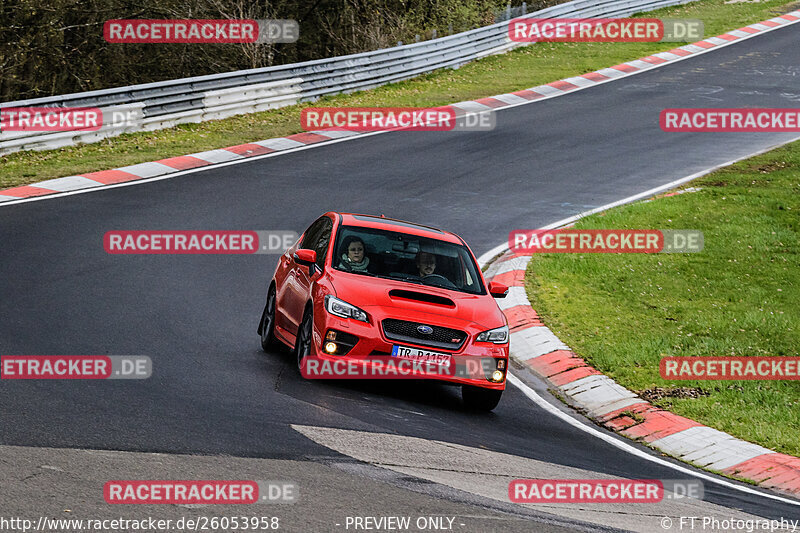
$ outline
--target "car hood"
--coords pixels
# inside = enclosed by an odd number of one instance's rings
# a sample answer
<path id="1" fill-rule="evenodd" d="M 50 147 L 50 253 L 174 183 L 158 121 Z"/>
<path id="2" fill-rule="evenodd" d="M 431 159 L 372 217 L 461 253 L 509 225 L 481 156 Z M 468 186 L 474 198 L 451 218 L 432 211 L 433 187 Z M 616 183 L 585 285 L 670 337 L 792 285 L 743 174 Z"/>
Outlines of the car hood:
<path id="1" fill-rule="evenodd" d="M 337 297 L 374 315 L 391 316 L 397 318 L 424 321 L 426 314 L 444 318 L 447 323 L 468 328 L 469 326 L 490 329 L 506 324 L 506 318 L 490 294 L 477 295 L 388 279 L 370 277 L 354 274 L 345 273 L 337 276 L 333 283 Z M 375 313 L 378 308 L 381 312 Z"/>

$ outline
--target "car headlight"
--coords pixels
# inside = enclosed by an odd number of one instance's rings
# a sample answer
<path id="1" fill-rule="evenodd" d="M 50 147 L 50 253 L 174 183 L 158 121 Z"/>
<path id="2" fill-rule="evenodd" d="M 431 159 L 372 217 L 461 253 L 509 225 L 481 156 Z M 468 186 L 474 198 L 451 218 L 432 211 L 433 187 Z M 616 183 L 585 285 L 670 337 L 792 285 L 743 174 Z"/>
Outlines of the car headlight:
<path id="1" fill-rule="evenodd" d="M 482 332 L 477 335 L 476 340 L 478 342 L 490 342 L 498 344 L 504 344 L 508 342 L 508 337 L 509 333 L 508 326 L 502 326 L 502 327 Z"/>
<path id="2" fill-rule="evenodd" d="M 331 295 L 326 295 L 325 300 L 325 307 L 328 312 L 336 316 L 344 318 L 350 318 L 368 323 L 367 313 L 361 309 L 335 297 Z"/>

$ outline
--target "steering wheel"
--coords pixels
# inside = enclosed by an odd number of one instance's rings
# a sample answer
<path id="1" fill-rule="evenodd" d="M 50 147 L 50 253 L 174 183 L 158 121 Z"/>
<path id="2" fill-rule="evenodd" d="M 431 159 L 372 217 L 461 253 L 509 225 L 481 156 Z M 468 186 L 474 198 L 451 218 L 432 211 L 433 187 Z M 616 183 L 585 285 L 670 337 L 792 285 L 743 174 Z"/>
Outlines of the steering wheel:
<path id="1" fill-rule="evenodd" d="M 444 286 L 451 289 L 457 287 L 448 279 L 444 276 L 436 273 L 420 277 L 424 281 L 433 278 L 444 281 L 446 285 Z"/>

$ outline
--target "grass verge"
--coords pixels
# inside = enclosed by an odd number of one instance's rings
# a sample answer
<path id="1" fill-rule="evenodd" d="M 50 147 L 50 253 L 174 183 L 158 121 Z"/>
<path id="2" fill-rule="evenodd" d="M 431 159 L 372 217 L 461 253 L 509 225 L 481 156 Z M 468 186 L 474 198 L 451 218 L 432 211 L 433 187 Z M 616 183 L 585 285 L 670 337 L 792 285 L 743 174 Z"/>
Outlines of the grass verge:
<path id="1" fill-rule="evenodd" d="M 97 143 L 39 152 L 22 152 L 0 157 L 0 189 L 33 183 L 47 179 L 107 169 L 292 134 L 300 132 L 300 110 L 309 105 L 349 106 L 435 106 L 520 90 L 571 76 L 585 73 L 673 48 L 681 43 L 540 43 L 476 61 L 457 70 L 447 69 L 406 81 L 367 91 L 325 98 L 321 101 L 197 124 L 187 124 L 160 131 L 128 134 Z M 646 16 L 700 19 L 704 21 L 706 36 L 712 36 L 791 11 L 784 0 L 769 0 L 757 3 L 739 2 L 730 4 L 723 0 L 700 0 L 691 4 L 649 12 Z"/>
<path id="2" fill-rule="evenodd" d="M 686 186 L 700 190 L 616 208 L 581 220 L 575 227 L 585 229 L 698 229 L 704 232 L 705 250 L 694 254 L 536 254 L 526 274 L 526 287 L 530 300 L 552 330 L 589 363 L 630 390 L 636 391 L 654 404 L 743 439 L 779 451 L 800 457 L 800 381 L 664 381 L 659 374 L 659 360 L 666 356 L 798 356 L 800 348 L 800 142 L 794 143 L 717 171 Z"/>

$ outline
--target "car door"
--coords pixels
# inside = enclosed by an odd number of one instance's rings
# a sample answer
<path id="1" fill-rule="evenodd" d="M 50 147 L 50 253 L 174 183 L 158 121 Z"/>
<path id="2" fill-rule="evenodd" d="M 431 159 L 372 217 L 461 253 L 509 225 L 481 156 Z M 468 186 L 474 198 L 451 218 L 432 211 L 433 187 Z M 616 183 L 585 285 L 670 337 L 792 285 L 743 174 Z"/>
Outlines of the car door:
<path id="1" fill-rule="evenodd" d="M 317 267 L 313 274 L 309 274 L 309 267 L 301 265 L 290 259 L 289 270 L 283 286 L 283 294 L 278 297 L 282 307 L 282 315 L 286 321 L 279 326 L 293 336 L 298 330 L 313 281 L 319 277 L 325 258 L 332 231 L 332 220 L 327 217 L 321 217 L 306 230 L 298 248 L 315 250 L 317 254 Z"/>

